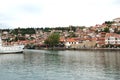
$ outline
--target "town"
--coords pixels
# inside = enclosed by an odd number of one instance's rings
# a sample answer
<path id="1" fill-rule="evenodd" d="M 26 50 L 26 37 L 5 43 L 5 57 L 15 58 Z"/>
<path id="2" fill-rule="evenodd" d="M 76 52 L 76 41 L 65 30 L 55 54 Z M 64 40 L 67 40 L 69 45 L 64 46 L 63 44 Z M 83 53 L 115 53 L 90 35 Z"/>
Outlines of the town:
<path id="1" fill-rule="evenodd" d="M 20 27 L 16 29 L 2 29 L 2 38 L 3 44 L 1 45 L 12 45 L 23 44 L 27 47 L 25 48 L 34 48 L 43 49 L 52 48 L 59 48 L 72 49 L 76 49 L 93 48 L 120 48 L 120 18 L 116 18 L 111 21 L 106 21 L 102 24 L 97 24 L 94 26 L 87 27 L 83 26 L 74 26 L 70 25 L 69 27 L 65 27 L 47 28 L 20 28 Z M 51 39 L 47 39 L 52 35 L 56 36 L 58 37 L 51 37 Z M 52 39 L 56 39 L 51 42 L 49 41 Z M 58 35 L 53 35 L 56 34 Z"/>

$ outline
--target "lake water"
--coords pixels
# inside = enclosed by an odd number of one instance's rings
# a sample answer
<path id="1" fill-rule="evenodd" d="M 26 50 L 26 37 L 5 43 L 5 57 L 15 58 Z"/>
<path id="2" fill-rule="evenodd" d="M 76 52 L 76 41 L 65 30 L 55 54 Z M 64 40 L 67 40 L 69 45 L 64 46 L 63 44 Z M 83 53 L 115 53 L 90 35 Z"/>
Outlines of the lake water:
<path id="1" fill-rule="evenodd" d="M 63 51 L 54 51 L 36 50 L 25 50 L 23 54 L 0 54 L 0 80 L 120 80 L 120 51 L 67 51 L 69 50 Z"/>

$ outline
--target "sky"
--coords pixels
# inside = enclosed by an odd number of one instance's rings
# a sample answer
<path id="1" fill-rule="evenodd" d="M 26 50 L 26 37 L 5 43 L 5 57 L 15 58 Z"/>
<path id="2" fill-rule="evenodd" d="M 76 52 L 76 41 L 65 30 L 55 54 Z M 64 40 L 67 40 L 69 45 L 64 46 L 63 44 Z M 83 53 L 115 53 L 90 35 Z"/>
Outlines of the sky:
<path id="1" fill-rule="evenodd" d="M 31 27 L 66 27 L 70 25 L 77 26 L 87 26 L 85 27 L 93 26 L 97 24 L 101 24 L 105 21 L 110 21 L 114 19 L 115 18 L 120 17 L 120 0 L 2 0 L 0 3 L 0 28 L 16 28 L 20 27 L 24 28 Z"/>

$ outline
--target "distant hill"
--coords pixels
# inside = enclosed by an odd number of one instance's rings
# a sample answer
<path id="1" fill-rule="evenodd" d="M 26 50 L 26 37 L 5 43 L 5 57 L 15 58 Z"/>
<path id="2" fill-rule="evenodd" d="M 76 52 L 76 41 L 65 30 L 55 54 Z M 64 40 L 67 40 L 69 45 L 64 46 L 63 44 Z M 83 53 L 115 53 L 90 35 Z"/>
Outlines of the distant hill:
<path id="1" fill-rule="evenodd" d="M 0 23 L 0 29 L 8 29 L 12 28 L 12 27 L 6 24 L 2 23 Z"/>

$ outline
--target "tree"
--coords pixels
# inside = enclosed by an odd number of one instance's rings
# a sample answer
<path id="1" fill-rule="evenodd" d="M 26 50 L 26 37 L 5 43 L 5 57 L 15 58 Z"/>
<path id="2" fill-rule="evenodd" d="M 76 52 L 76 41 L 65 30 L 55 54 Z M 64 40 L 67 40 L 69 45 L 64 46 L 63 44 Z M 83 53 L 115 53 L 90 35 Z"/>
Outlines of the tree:
<path id="1" fill-rule="evenodd" d="M 111 21 L 105 21 L 105 23 L 108 27 L 112 27 L 110 26 L 115 22 Z"/>
<path id="2" fill-rule="evenodd" d="M 59 39 L 60 37 L 58 33 L 53 33 L 45 40 L 45 44 L 46 44 L 51 47 L 53 47 L 59 43 Z"/>
<path id="3" fill-rule="evenodd" d="M 11 31 L 11 33 L 15 34 L 13 35 L 18 35 L 18 33 L 23 35 L 28 34 L 35 34 L 35 29 L 33 28 L 18 28 Z"/>
<path id="4" fill-rule="evenodd" d="M 110 28 L 105 27 L 107 28 L 104 28 L 103 32 L 110 32 L 109 29 Z"/>

